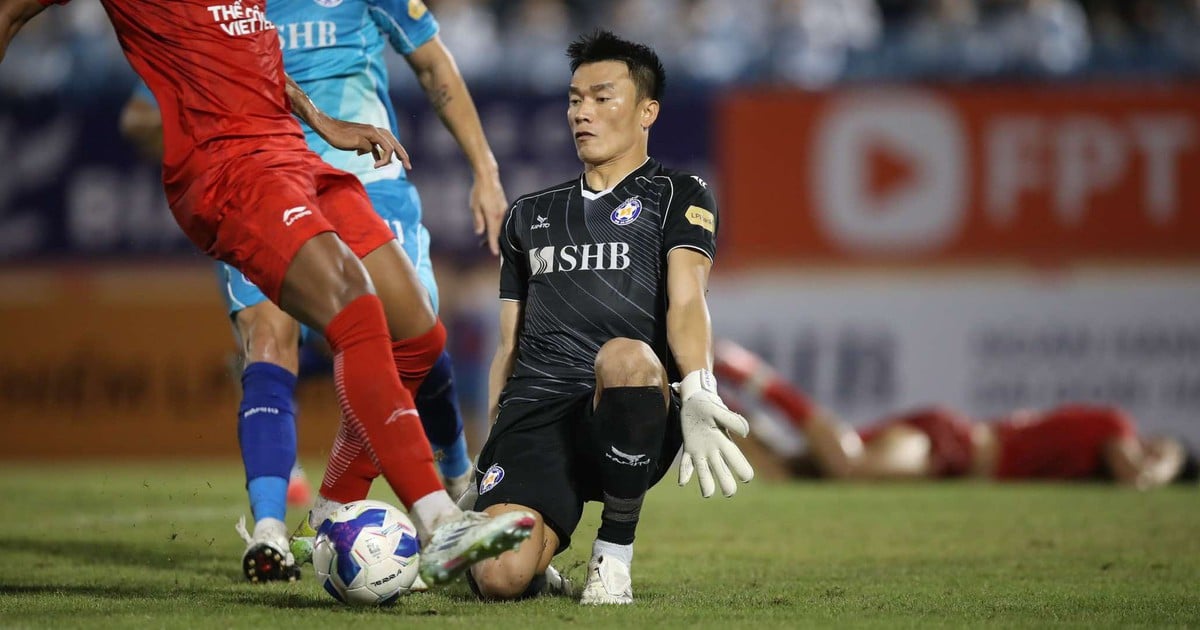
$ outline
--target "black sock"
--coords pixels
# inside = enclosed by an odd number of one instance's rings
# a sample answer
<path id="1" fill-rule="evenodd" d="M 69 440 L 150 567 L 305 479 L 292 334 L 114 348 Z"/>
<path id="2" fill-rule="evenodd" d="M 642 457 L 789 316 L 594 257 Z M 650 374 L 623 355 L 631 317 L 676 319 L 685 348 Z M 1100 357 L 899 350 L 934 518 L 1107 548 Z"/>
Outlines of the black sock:
<path id="1" fill-rule="evenodd" d="M 603 507 L 598 539 L 624 545 L 632 544 L 645 494 L 658 467 L 667 420 L 666 406 L 660 387 L 607 387 L 602 393 L 593 416 L 603 492 Z"/>

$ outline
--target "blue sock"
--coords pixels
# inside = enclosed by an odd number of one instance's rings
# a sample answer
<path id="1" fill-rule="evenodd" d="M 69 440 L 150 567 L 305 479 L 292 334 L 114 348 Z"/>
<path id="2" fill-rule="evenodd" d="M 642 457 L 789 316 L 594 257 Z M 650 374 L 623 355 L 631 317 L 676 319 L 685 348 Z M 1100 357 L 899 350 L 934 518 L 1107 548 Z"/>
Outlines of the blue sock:
<path id="1" fill-rule="evenodd" d="M 252 512 L 256 522 L 264 518 L 284 519 L 286 515 L 286 493 L 291 470 L 296 460 L 296 435 L 293 397 L 296 385 L 296 376 L 286 369 L 270 363 L 257 362 L 246 366 L 242 374 L 243 396 L 239 414 L 238 434 L 247 480 L 247 488 Z"/>
<path id="2" fill-rule="evenodd" d="M 439 469 L 444 478 L 460 476 L 466 472 L 470 465 L 463 429 L 463 424 L 455 389 L 452 362 L 448 353 L 443 352 L 418 390 L 415 402 L 427 437 L 434 451 Z"/>

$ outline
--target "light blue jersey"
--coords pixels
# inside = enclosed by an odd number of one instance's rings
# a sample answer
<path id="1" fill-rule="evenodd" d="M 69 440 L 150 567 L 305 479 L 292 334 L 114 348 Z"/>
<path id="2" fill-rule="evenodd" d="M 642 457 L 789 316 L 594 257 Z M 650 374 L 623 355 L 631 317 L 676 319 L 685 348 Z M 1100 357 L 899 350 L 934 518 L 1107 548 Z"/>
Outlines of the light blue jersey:
<path id="1" fill-rule="evenodd" d="M 438 34 L 438 23 L 420 0 L 270 0 L 267 4 L 267 16 L 275 25 L 280 38 L 286 71 L 308 94 L 318 108 L 335 118 L 369 124 L 397 133 L 395 113 L 388 94 L 388 76 L 383 55 L 386 41 L 400 54 L 410 54 Z M 311 129 L 303 125 L 309 146 L 331 165 L 354 174 L 364 183 L 404 177 L 403 168 L 397 163 L 381 169 L 374 169 L 372 157 L 332 148 Z"/>
<path id="2" fill-rule="evenodd" d="M 388 76 L 383 56 L 386 42 L 398 53 L 408 55 L 438 34 L 438 23 L 420 0 L 269 0 L 266 15 L 275 25 L 281 41 L 285 69 L 321 110 L 333 117 L 390 129 L 399 138 L 395 114 L 388 92 Z M 435 312 L 440 304 L 429 256 L 429 234 L 422 224 L 420 198 L 398 163 L 376 170 L 373 157 L 333 148 L 301 121 L 309 147 L 334 167 L 351 172 L 363 182 L 376 212 L 381 216 L 397 236 L 430 295 Z M 230 314 L 265 301 L 267 297 L 235 268 L 219 263 L 218 273 Z M 135 88 L 135 95 L 153 102 L 153 98 L 143 84 Z"/>

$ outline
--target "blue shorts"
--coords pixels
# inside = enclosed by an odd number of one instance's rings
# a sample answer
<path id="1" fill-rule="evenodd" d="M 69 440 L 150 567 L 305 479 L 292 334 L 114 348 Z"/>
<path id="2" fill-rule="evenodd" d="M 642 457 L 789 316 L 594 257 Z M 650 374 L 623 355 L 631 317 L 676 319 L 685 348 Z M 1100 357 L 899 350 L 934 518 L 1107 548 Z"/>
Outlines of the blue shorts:
<path id="1" fill-rule="evenodd" d="M 421 283 L 429 293 L 434 312 L 438 313 L 439 305 L 438 291 L 429 254 L 430 237 L 427 230 L 421 223 L 421 204 L 417 190 L 406 178 L 373 182 L 365 186 L 374 209 L 394 232 L 415 268 Z M 239 311 L 268 300 L 263 292 L 235 268 L 224 263 L 217 263 L 216 270 L 229 315 L 232 319 Z M 307 339 L 311 332 L 307 327 L 302 327 L 302 338 Z"/>

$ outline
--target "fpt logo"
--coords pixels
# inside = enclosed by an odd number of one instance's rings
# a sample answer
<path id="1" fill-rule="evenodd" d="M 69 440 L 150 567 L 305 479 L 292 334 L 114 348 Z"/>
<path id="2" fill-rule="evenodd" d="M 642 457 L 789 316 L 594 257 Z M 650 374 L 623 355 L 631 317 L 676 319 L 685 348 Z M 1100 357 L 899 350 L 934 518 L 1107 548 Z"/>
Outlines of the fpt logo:
<path id="1" fill-rule="evenodd" d="M 611 213 L 610 218 L 613 223 L 619 226 L 628 225 L 637 219 L 642 209 L 642 203 L 637 197 L 633 197 L 626 200 Z"/>
<path id="2" fill-rule="evenodd" d="M 866 253 L 916 252 L 936 249 L 955 236 L 960 229 L 967 192 L 967 157 L 965 134 L 954 111 L 943 102 L 925 93 L 889 90 L 886 98 L 856 93 L 833 100 L 819 128 L 812 177 L 818 222 L 834 241 L 851 250 Z"/>
<path id="3" fill-rule="evenodd" d="M 624 242 L 608 242 L 579 245 L 551 246 L 531 249 L 528 254 L 531 275 L 535 275 L 558 272 L 614 270 L 623 270 L 630 267 L 629 244 Z"/>

